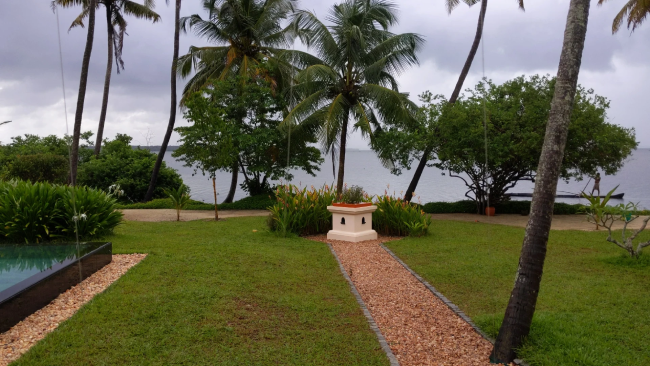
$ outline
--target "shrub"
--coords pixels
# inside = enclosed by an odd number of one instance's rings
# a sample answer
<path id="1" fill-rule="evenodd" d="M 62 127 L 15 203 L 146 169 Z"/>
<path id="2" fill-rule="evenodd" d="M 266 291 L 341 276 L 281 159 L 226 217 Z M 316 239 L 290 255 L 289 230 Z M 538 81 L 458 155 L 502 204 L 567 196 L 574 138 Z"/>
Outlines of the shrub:
<path id="1" fill-rule="evenodd" d="M 305 188 L 301 189 L 292 185 L 287 185 L 276 188 L 276 202 L 270 209 L 271 213 L 267 222 L 271 230 L 283 235 L 291 233 L 301 235 L 323 234 L 328 232 L 332 227 L 332 215 L 326 208 L 332 204 L 337 196 L 335 188 L 326 185 L 319 189 L 313 187 L 309 190 Z M 375 204 L 379 207 L 373 214 L 373 227 L 379 234 L 401 236 L 409 235 L 418 236 L 425 235 L 428 231 L 432 219 L 423 212 L 417 204 L 407 203 L 397 198 L 386 195 L 376 198 Z M 357 202 L 372 202 L 372 197 L 364 194 L 353 199 Z"/>
<path id="2" fill-rule="evenodd" d="M 373 227 L 379 234 L 393 236 L 422 236 L 427 234 L 432 221 L 431 217 L 423 211 L 417 204 L 406 202 L 400 198 L 387 195 L 382 196 L 377 196 L 375 203 L 378 209 L 373 213 Z"/>
<path id="3" fill-rule="evenodd" d="M 69 163 L 67 156 L 45 153 L 44 154 L 24 155 L 18 155 L 8 168 L 8 177 L 33 182 L 47 182 L 59 184 L 63 184 L 68 181 Z"/>
<path id="4" fill-rule="evenodd" d="M 176 211 L 177 215 L 177 221 L 180 221 L 180 211 L 184 209 L 188 204 L 190 200 L 190 197 L 184 184 L 182 184 L 178 189 L 166 190 L 164 191 L 169 197 L 172 203 L 173 207 Z"/>
<path id="5" fill-rule="evenodd" d="M 143 200 L 149 185 L 152 170 L 156 160 L 156 154 L 144 149 L 130 147 L 131 137 L 124 135 L 118 134 L 115 140 L 105 142 L 101 152 L 98 157 L 94 157 L 79 167 L 77 183 L 98 189 L 105 190 L 116 183 L 125 193 L 118 199 L 123 202 Z M 166 198 L 165 189 L 178 189 L 183 182 L 179 174 L 173 169 L 168 167 L 163 163 L 161 167 L 153 197 L 158 198 Z"/>
<path id="6" fill-rule="evenodd" d="M 365 198 L 363 188 L 358 186 L 353 186 L 350 188 L 345 188 L 342 193 L 339 202 L 344 203 L 351 204 L 355 204 L 363 202 Z"/>
<path id="7" fill-rule="evenodd" d="M 80 238 L 90 238 L 109 233 L 121 222 L 122 214 L 115 210 L 115 200 L 104 192 L 84 187 L 71 187 L 46 183 L 34 183 L 14 180 L 7 182 L 0 182 L 0 240 L 15 242 L 41 242 L 59 238 L 73 238 L 77 232 Z"/>
<path id="8" fill-rule="evenodd" d="M 334 201 L 336 196 L 336 188 L 325 185 L 319 189 L 315 189 L 313 185 L 309 191 L 306 187 L 301 189 L 293 185 L 281 185 L 276 188 L 276 201 L 274 205 L 269 208 L 271 212 L 267 223 L 272 231 L 276 231 L 281 235 L 285 236 L 290 233 L 301 235 L 309 235 L 322 233 L 326 233 L 332 226 L 332 214 L 327 210 L 327 206 L 331 205 Z"/>

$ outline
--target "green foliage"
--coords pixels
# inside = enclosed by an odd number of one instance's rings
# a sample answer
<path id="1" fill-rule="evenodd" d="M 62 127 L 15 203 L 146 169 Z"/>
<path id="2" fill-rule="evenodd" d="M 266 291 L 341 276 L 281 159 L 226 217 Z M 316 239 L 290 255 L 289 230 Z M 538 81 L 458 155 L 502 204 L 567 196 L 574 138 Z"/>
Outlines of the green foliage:
<path id="1" fill-rule="evenodd" d="M 450 176 L 462 179 L 468 187 L 468 197 L 475 200 L 484 207 L 488 199 L 492 205 L 506 200 L 505 194 L 518 180 L 534 179 L 540 156 L 556 78 L 535 75 L 528 77 L 521 76 L 497 86 L 490 81 L 480 81 L 474 89 L 470 89 L 453 104 L 449 105 L 443 96 L 435 96 L 427 92 L 420 96 L 423 103 L 416 124 L 400 123 L 386 127 L 384 135 L 378 137 L 382 157 L 395 163 L 394 173 L 409 167 L 414 158 L 419 158 L 426 147 L 432 147 L 438 158 L 429 164 L 450 172 Z M 610 101 L 579 85 L 576 94 L 560 178 L 567 180 L 573 178 L 580 180 L 585 175 L 594 176 L 599 169 L 610 175 L 618 171 L 637 144 L 634 128 L 626 128 L 607 122 L 607 111 Z M 487 125 L 488 164 L 486 168 L 485 145 L 484 108 Z M 465 173 L 467 178 L 458 174 Z"/>
<path id="2" fill-rule="evenodd" d="M 607 205 L 612 195 L 618 187 L 618 185 L 608 192 L 604 198 L 583 192 L 581 193 L 582 197 L 588 200 L 589 204 L 581 206 L 581 212 L 586 213 L 589 219 L 589 221 L 595 224 L 597 230 L 601 225 L 605 226 L 608 220 L 614 220 L 614 217 L 624 215 L 625 206 L 621 204 L 621 207 L 615 207 Z"/>
<path id="3" fill-rule="evenodd" d="M 364 192 L 362 187 L 353 185 L 353 186 L 349 188 L 345 187 L 343 191 L 338 202 L 350 204 L 355 204 L 363 202 L 366 196 Z"/>
<path id="4" fill-rule="evenodd" d="M 122 202 L 139 201 L 143 200 L 149 185 L 151 174 L 157 155 L 148 150 L 139 148 L 133 149 L 130 145 L 132 138 L 126 135 L 118 134 L 114 140 L 105 140 L 102 150 L 98 157 L 93 157 L 87 162 L 80 165 L 77 177 L 77 183 L 98 189 L 107 190 L 110 186 L 118 184 L 125 193 L 118 199 Z M 164 189 L 176 189 L 183 184 L 181 177 L 174 169 L 169 167 L 163 162 L 160 171 L 154 193 L 154 198 L 166 197 Z"/>
<path id="5" fill-rule="evenodd" d="M 298 59 L 304 67 L 296 76 L 297 85 L 292 88 L 299 102 L 285 118 L 283 125 L 287 129 L 297 125 L 299 129 L 313 130 L 318 132 L 319 139 L 326 153 L 339 151 L 343 154 L 346 147 L 342 138 L 350 127 L 361 130 L 363 136 L 373 138 L 379 131 L 380 122 L 390 124 L 411 121 L 417 106 L 408 99 L 408 94 L 399 92 L 395 77 L 404 70 L 418 63 L 417 53 L 424 41 L 420 35 L 413 33 L 395 34 L 388 29 L 397 24 L 396 4 L 382 1 L 346 0 L 331 7 L 327 19 L 332 25 L 325 25 L 312 12 L 304 10 L 296 12 L 293 26 L 302 42 L 316 51 L 316 57 Z M 338 188 L 342 189 L 343 179 L 339 178 Z"/>
<path id="6" fill-rule="evenodd" d="M 69 160 L 63 155 L 57 155 L 50 153 L 27 155 L 21 155 L 17 156 L 11 165 L 8 170 L 8 178 L 13 179 L 27 180 L 33 183 L 38 182 L 47 182 L 61 184 L 68 182 Z"/>
<path id="7" fill-rule="evenodd" d="M 306 187 L 301 189 L 293 185 L 281 185 L 276 190 L 276 203 L 268 209 L 271 211 L 267 223 L 270 229 L 285 237 L 290 234 L 309 235 L 327 233 L 332 227 L 332 215 L 327 209 L 337 198 L 336 190 L 334 186 L 325 185 L 319 189 Z M 378 208 L 373 214 L 373 227 L 379 234 L 402 236 L 408 235 L 419 236 L 427 234 L 431 221 L 430 217 L 422 211 L 418 204 L 406 203 L 399 199 L 391 196 L 386 195 L 377 197 L 374 203 Z M 350 203 L 373 202 L 373 198 L 364 193 L 361 198 Z"/>
<path id="8" fill-rule="evenodd" d="M 177 212 L 177 221 L 180 221 L 180 211 L 186 208 L 190 200 L 190 196 L 187 192 L 187 187 L 183 184 L 177 189 L 164 190 L 171 200 L 173 207 Z"/>
<path id="9" fill-rule="evenodd" d="M 399 198 L 387 195 L 377 196 L 375 202 L 377 209 L 373 214 L 373 228 L 380 234 L 390 236 L 420 236 L 427 235 L 432 221 L 430 216 L 421 210 L 420 206 L 414 203 L 406 202 Z"/>
<path id="10" fill-rule="evenodd" d="M 309 235 L 325 233 L 332 228 L 332 214 L 326 209 L 335 201 L 336 195 L 336 190 L 333 186 L 325 185 L 318 190 L 312 186 L 310 190 L 306 187 L 302 189 L 294 185 L 281 185 L 276 188 L 276 203 L 268 209 L 271 211 L 268 221 L 269 228 L 283 236 L 286 236 L 291 233 L 301 235 Z"/>
<path id="11" fill-rule="evenodd" d="M 181 147 L 172 153 L 188 166 L 213 178 L 217 170 L 231 171 L 235 165 L 245 177 L 241 187 L 252 196 L 273 193 L 269 181 L 282 179 L 291 180 L 293 176 L 290 171 L 294 169 L 302 169 L 312 176 L 323 160 L 318 149 L 309 145 L 316 142 L 315 135 L 303 131 L 291 134 L 290 149 L 287 137 L 278 128 L 285 103 L 283 95 L 275 90 L 270 82 L 261 77 L 250 77 L 239 76 L 213 81 L 208 88 L 187 97 L 185 117 L 192 125 L 187 127 L 179 127 L 175 129 L 181 136 Z M 286 163 L 289 152 L 290 163 Z"/>
<path id="12" fill-rule="evenodd" d="M 104 192 L 84 187 L 71 187 L 46 183 L 35 183 L 20 181 L 0 182 L 0 241 L 33 243 L 46 241 L 58 238 L 73 238 L 77 232 L 81 238 L 92 238 L 110 233 L 121 220 L 122 214 L 115 210 L 115 200 Z"/>
<path id="13" fill-rule="evenodd" d="M 53 183 L 64 183 L 68 180 L 69 160 L 69 145 L 71 140 L 68 136 L 61 138 L 54 135 L 43 137 L 30 134 L 22 136 L 11 137 L 11 142 L 5 145 L 0 145 L 0 179 L 25 179 L 33 182 L 40 181 L 47 181 Z M 82 164 L 88 161 L 92 155 L 92 150 L 88 148 L 92 132 L 86 132 L 81 134 L 82 143 L 79 150 L 79 163 Z"/>

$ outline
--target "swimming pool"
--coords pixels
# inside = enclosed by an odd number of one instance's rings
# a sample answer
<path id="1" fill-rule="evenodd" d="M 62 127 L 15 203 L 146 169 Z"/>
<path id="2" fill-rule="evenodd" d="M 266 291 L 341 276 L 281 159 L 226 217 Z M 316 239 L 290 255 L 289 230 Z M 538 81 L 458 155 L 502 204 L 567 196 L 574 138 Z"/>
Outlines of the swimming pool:
<path id="1" fill-rule="evenodd" d="M 112 244 L 104 242 L 80 243 L 78 249 L 76 244 L 63 243 L 32 245 L 0 245 L 0 332 L 6 331 L 29 315 L 46 305 L 60 294 L 89 276 L 112 261 Z"/>

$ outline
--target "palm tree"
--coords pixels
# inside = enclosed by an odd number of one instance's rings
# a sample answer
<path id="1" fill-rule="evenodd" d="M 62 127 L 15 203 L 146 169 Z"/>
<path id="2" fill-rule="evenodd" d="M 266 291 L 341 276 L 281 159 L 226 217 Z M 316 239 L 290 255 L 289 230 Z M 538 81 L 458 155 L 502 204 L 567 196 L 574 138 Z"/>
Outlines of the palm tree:
<path id="1" fill-rule="evenodd" d="M 454 89 L 448 102 L 450 104 L 454 104 L 458 97 L 472 64 L 482 37 L 484 23 L 488 0 L 461 0 L 466 4 L 471 7 L 480 1 L 481 5 L 477 27 L 474 39 L 465 63 L 462 69 Z M 410 201 L 417 186 L 422 173 L 430 156 L 433 151 L 430 147 L 426 147 L 423 153 L 420 161 L 414 173 L 414 175 L 406 191 L 405 200 Z M 460 4 L 460 0 L 446 0 L 446 7 L 449 14 Z M 519 8 L 524 11 L 524 4 L 523 0 L 518 0 Z"/>
<path id="2" fill-rule="evenodd" d="M 418 62 L 416 54 L 423 42 L 422 36 L 412 33 L 395 35 L 387 30 L 397 23 L 395 4 L 382 0 L 347 0 L 342 3 L 332 6 L 327 19 L 333 24 L 327 27 L 313 13 L 306 11 L 297 12 L 293 21 L 294 27 L 302 42 L 316 51 L 319 59 L 296 75 L 297 85 L 293 88 L 301 100 L 287 116 L 283 122 L 284 127 L 295 126 L 316 130 L 326 153 L 331 153 L 334 158 L 337 148 L 339 152 L 337 186 L 338 194 L 343 190 L 346 141 L 352 117 L 354 130 L 360 129 L 363 135 L 372 137 L 373 129 L 379 128 L 381 119 L 386 123 L 411 119 L 416 108 L 405 93 L 399 93 L 395 75 Z"/>
<path id="3" fill-rule="evenodd" d="M 179 52 L 180 17 L 181 0 L 175 0 L 175 15 L 174 22 L 175 26 L 173 55 L 171 71 L 171 98 L 170 115 L 167 130 L 156 161 L 148 189 L 144 200 L 149 201 L 153 196 L 157 178 L 159 173 L 166 150 L 174 128 L 177 108 L 177 93 L 176 89 L 177 67 Z"/>
<path id="4" fill-rule="evenodd" d="M 623 7 L 613 20 L 612 29 L 612 33 L 616 33 L 620 28 L 626 17 L 627 19 L 627 28 L 633 31 L 643 22 L 650 12 L 650 1 L 644 0 L 629 0 Z M 599 0 L 598 5 L 601 5 L 608 0 Z"/>
<path id="5" fill-rule="evenodd" d="M 565 29 L 563 45 L 554 92 L 543 146 L 538 167 L 530 214 L 523 243 L 515 282 L 506 311 L 491 357 L 491 361 L 508 363 L 514 360 L 516 351 L 529 333 L 539 291 L 553 213 L 556 190 L 566 143 L 572 107 L 575 95 L 587 28 L 590 0 L 571 0 Z"/>
<path id="6" fill-rule="evenodd" d="M 124 63 L 122 59 L 123 41 L 127 25 L 124 15 L 130 15 L 137 18 L 150 20 L 154 23 L 160 20 L 160 16 L 152 10 L 155 5 L 155 0 L 145 0 L 144 4 L 142 5 L 129 0 L 99 0 L 96 5 L 103 4 L 106 10 L 108 57 L 100 116 L 94 152 L 96 156 L 100 152 L 106 115 L 111 77 L 112 73 L 113 53 L 115 56 L 116 68 L 118 75 L 120 72 L 120 68 L 124 69 Z M 70 27 L 83 26 L 82 22 L 87 13 L 88 2 L 84 0 L 84 7 L 83 11 L 73 22 Z M 56 0 L 57 3 L 65 7 L 65 5 L 72 2 L 68 0 Z M 117 32 L 114 27 L 119 27 Z"/>
<path id="7" fill-rule="evenodd" d="M 255 75 L 259 72 L 261 63 L 268 62 L 280 71 L 274 75 L 266 75 L 267 79 L 273 77 L 275 84 L 284 84 L 282 75 L 288 75 L 291 67 L 285 60 L 285 47 L 289 46 L 293 38 L 291 27 L 282 27 L 281 23 L 294 12 L 295 0 L 204 0 L 204 9 L 208 11 L 208 16 L 205 20 L 198 14 L 183 18 L 179 21 L 184 32 L 193 30 L 195 34 L 208 40 L 217 46 L 198 47 L 191 46 L 188 53 L 178 59 L 178 74 L 185 78 L 194 71 L 195 73 L 189 80 L 183 91 L 182 104 L 187 96 L 209 85 L 212 80 L 222 80 L 237 73 Z M 239 168 L 235 162 L 231 168 L 232 174 L 230 191 L 224 202 L 232 202 L 236 188 Z M 308 54 L 296 52 L 301 60 L 309 58 Z M 151 178 L 154 183 L 157 175 L 155 168 Z M 162 161 L 163 150 L 161 149 L 158 160 Z M 168 140 L 166 135 L 163 145 L 167 146 Z M 153 191 L 151 184 L 149 190 Z"/>
<path id="8" fill-rule="evenodd" d="M 90 58 L 92 50 L 94 36 L 95 18 L 95 11 L 98 0 L 56 0 L 52 2 L 52 7 L 59 5 L 63 7 L 68 7 L 76 5 L 84 5 L 84 9 L 79 19 L 79 26 L 83 27 L 83 18 L 88 17 L 88 32 L 82 61 L 82 65 L 77 103 L 76 108 L 72 142 L 70 156 L 70 162 L 71 184 L 75 186 L 77 172 L 79 143 L 81 132 L 81 124 L 85 98 Z"/>

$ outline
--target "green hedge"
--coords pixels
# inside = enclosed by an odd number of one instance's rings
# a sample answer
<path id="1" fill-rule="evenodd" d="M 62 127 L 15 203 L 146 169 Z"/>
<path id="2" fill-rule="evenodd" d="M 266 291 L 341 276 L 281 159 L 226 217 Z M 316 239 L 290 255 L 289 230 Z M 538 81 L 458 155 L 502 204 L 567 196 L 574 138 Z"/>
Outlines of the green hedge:
<path id="1" fill-rule="evenodd" d="M 247 197 L 232 203 L 223 203 L 218 205 L 218 210 L 266 210 L 268 207 L 273 205 L 275 201 L 271 199 L 268 195 L 257 195 L 259 196 Z M 116 206 L 120 209 L 173 209 L 174 207 L 170 198 L 160 198 L 145 203 L 123 204 Z M 194 200 L 190 200 L 190 203 L 186 206 L 185 210 L 214 210 L 214 206 L 215 205 Z"/>
<path id="2" fill-rule="evenodd" d="M 464 201 L 450 202 L 431 202 L 423 205 L 422 209 L 427 213 L 477 213 L 476 202 L 468 200 L 462 200 Z M 497 214 L 523 214 L 527 215 L 530 210 L 531 201 L 508 201 L 496 205 L 495 208 Z M 554 208 L 554 215 L 565 215 L 578 214 L 581 205 L 577 204 L 569 204 L 556 202 Z"/>
<path id="3" fill-rule="evenodd" d="M 44 183 L 34 183 L 22 181 L 0 181 L 0 242 L 23 243 L 37 243 L 55 239 L 71 239 L 75 237 L 77 232 L 81 239 L 90 239 L 110 233 L 122 221 L 122 214 L 115 210 L 115 199 L 101 190 L 97 190 L 86 187 L 74 187 Z"/>

